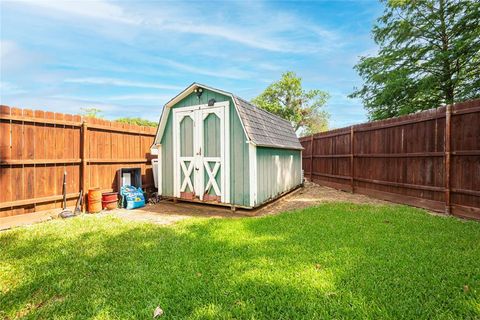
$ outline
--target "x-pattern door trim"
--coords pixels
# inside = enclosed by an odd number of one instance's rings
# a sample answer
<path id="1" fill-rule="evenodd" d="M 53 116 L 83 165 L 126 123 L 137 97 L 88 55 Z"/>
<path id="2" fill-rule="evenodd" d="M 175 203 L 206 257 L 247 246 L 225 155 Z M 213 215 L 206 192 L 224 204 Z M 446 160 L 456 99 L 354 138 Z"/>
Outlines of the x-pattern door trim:
<path id="1" fill-rule="evenodd" d="M 191 192 L 194 192 L 195 189 L 194 189 L 191 176 L 195 165 L 193 157 L 180 157 L 180 164 L 184 177 L 180 188 L 180 192 L 185 192 L 187 186 L 189 187 Z M 190 161 L 190 162 L 187 168 L 186 162 L 187 162 Z"/>
<path id="2" fill-rule="evenodd" d="M 219 160 L 204 160 L 204 167 L 206 172 L 208 176 L 208 180 L 206 185 L 205 187 L 205 191 L 209 192 L 208 191 L 211 186 L 213 187 L 216 195 L 218 196 L 222 196 L 222 191 L 221 193 L 220 188 L 217 183 L 216 178 L 217 175 L 221 165 L 221 161 Z M 213 168 L 209 167 L 211 162 L 215 162 L 215 164 Z"/>

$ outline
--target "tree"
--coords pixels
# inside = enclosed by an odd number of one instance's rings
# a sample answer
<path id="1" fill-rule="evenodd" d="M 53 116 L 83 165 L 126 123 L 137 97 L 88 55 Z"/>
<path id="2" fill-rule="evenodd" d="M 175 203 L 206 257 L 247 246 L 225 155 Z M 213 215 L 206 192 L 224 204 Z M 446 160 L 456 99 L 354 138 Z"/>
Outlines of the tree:
<path id="1" fill-rule="evenodd" d="M 252 100 L 252 103 L 291 122 L 296 132 L 303 135 L 324 131 L 328 129 L 328 124 L 329 114 L 323 109 L 329 97 L 329 93 L 319 90 L 304 90 L 302 87 L 302 79 L 293 72 L 285 72 L 279 81 L 273 83 L 266 88 L 264 92 Z"/>
<path id="2" fill-rule="evenodd" d="M 480 2 L 467 0 L 384 0 L 386 6 L 383 16 L 379 18 L 372 31 L 374 40 L 379 47 L 378 55 L 371 57 L 361 57 L 355 68 L 364 81 L 364 85 L 349 96 L 361 98 L 372 120 L 382 119 L 410 113 L 456 102 L 480 97 Z"/>
<path id="3" fill-rule="evenodd" d="M 81 108 L 81 114 L 86 117 L 97 118 L 101 118 L 104 116 L 100 115 L 104 112 L 100 109 L 96 108 L 91 107 L 93 108 Z"/>
<path id="4" fill-rule="evenodd" d="M 117 122 L 118 122 L 135 125 L 144 126 L 157 127 L 158 124 L 159 123 L 148 120 L 137 117 L 123 117 L 125 118 L 121 118 L 114 120 Z"/>

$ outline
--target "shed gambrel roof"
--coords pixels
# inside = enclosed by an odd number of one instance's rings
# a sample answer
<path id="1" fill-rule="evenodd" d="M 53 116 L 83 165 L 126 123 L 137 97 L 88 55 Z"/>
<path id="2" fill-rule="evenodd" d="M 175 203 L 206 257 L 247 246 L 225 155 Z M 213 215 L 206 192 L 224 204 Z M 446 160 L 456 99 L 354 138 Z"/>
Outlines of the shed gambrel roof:
<path id="1" fill-rule="evenodd" d="M 259 146 L 276 147 L 291 149 L 303 149 L 290 122 L 258 107 L 236 96 L 232 96 L 236 105 L 239 116 L 243 124 L 248 137 L 254 144 Z"/>
<path id="2" fill-rule="evenodd" d="M 295 149 L 302 150 L 303 148 L 290 122 L 263 109 L 259 108 L 245 100 L 228 92 L 210 87 L 202 84 L 194 83 L 187 88 L 167 103 L 163 110 L 154 144 L 160 143 L 167 120 L 169 112 L 172 106 L 191 93 L 197 88 L 203 88 L 209 90 L 231 97 L 233 101 L 248 140 L 252 143 L 258 146 L 288 149 Z"/>

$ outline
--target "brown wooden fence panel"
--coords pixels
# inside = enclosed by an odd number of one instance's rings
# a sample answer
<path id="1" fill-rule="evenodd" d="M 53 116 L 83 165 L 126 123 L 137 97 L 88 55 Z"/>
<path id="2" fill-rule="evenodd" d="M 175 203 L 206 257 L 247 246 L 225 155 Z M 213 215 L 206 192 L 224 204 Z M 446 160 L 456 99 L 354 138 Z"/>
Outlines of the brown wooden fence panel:
<path id="1" fill-rule="evenodd" d="M 480 219 L 480 99 L 445 107 L 442 107 L 406 116 L 362 124 L 321 133 L 301 138 L 301 142 L 305 149 L 303 153 L 303 167 L 306 178 L 321 184 L 343 190 L 365 194 L 395 202 L 403 203 L 466 217 Z"/>
<path id="2" fill-rule="evenodd" d="M 480 100 L 476 100 L 458 104 L 452 109 L 451 159 L 451 201 L 452 211 L 457 214 L 467 217 L 479 218 L 480 214 L 478 208 L 480 208 Z"/>
<path id="3" fill-rule="evenodd" d="M 99 119 L 88 118 L 84 119 L 80 116 L 0 106 L 0 217 L 8 216 L 62 207 L 63 175 L 66 171 L 67 193 L 67 204 L 73 207 L 81 189 L 87 190 L 92 187 L 98 187 L 105 191 L 117 190 L 117 170 L 124 167 L 141 167 L 143 188 L 153 188 L 150 148 L 156 131 L 155 128 L 128 125 Z"/>

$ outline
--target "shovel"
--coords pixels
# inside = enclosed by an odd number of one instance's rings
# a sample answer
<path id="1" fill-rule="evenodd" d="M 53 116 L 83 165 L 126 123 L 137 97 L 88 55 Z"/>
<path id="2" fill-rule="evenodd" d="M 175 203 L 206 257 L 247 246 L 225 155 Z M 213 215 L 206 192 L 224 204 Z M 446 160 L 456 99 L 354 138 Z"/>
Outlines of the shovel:
<path id="1" fill-rule="evenodd" d="M 70 210 L 66 208 L 66 177 L 67 173 L 65 170 L 63 177 L 63 205 L 62 207 L 63 211 L 58 215 L 62 218 L 70 218 L 75 216 L 75 214 Z"/>

